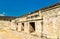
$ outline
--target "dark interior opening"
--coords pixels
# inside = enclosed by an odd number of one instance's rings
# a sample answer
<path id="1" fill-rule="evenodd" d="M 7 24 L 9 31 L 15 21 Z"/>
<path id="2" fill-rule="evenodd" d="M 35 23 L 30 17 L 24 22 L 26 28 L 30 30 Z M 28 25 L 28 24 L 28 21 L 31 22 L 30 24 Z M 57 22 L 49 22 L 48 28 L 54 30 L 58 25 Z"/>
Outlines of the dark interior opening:
<path id="1" fill-rule="evenodd" d="M 24 23 L 21 24 L 24 26 Z"/>
<path id="2" fill-rule="evenodd" d="M 34 30 L 35 32 L 35 22 L 30 22 L 30 24 Z"/>
<path id="3" fill-rule="evenodd" d="M 24 31 L 24 23 L 22 23 L 22 31 Z"/>
<path id="4" fill-rule="evenodd" d="M 11 18 L 10 21 L 11 23 Z"/>

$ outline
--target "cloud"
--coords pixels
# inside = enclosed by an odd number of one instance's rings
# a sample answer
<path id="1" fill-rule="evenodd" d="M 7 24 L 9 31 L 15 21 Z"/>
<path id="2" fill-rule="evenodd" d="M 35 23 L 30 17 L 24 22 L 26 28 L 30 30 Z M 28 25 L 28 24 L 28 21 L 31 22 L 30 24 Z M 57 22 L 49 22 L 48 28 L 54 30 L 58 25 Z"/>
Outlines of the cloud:
<path id="1" fill-rule="evenodd" d="M 4 12 L 0 14 L 0 16 L 5 16 L 5 12 Z"/>
<path id="2" fill-rule="evenodd" d="M 6 16 L 4 14 L 0 14 L 0 16 Z"/>

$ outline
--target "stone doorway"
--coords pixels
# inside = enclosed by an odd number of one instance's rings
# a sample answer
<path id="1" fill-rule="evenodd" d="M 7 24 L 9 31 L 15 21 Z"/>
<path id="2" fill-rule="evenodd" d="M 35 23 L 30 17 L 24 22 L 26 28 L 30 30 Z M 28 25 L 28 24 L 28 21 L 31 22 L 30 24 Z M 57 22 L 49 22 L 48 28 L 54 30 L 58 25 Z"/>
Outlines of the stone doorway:
<path id="1" fill-rule="evenodd" d="M 24 23 L 21 23 L 22 27 L 22 31 L 24 31 Z"/>
<path id="2" fill-rule="evenodd" d="M 30 30 L 29 28 L 30 33 L 34 32 L 35 30 L 35 22 L 31 22 L 29 23 L 30 25 Z"/>

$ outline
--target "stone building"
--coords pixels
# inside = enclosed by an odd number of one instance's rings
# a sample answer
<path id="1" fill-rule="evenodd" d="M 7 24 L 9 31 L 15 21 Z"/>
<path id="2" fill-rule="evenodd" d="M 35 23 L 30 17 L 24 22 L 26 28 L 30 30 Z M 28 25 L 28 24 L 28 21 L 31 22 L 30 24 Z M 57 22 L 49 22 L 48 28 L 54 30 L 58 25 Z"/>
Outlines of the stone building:
<path id="1" fill-rule="evenodd" d="M 21 32 L 27 33 L 30 34 L 35 34 L 41 37 L 44 37 L 54 39 L 60 39 L 60 2 L 55 4 L 50 6 L 49 6 L 45 8 L 43 8 L 39 10 L 32 12 L 23 16 L 17 18 L 13 20 L 12 19 L 11 26 L 12 28 L 11 29 Z"/>
<path id="2" fill-rule="evenodd" d="M 4 16 L 0 16 L 0 29 L 10 29 L 11 24 L 11 20 L 15 19 L 16 17 Z"/>

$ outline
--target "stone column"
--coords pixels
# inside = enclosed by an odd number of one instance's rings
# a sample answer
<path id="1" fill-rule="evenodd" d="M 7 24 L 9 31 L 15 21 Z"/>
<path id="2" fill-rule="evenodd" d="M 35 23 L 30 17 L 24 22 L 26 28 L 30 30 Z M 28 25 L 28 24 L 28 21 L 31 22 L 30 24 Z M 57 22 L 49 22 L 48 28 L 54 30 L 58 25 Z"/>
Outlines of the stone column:
<path id="1" fill-rule="evenodd" d="M 29 22 L 25 22 L 24 32 L 29 33 Z"/>
<path id="2" fill-rule="evenodd" d="M 35 31 L 37 34 L 37 35 L 41 36 L 41 30 L 42 24 L 41 26 L 41 21 L 39 20 L 40 21 L 36 21 L 35 24 Z"/>
<path id="3" fill-rule="evenodd" d="M 12 22 L 11 23 L 11 28 L 12 30 L 16 30 L 16 24 Z"/>
<path id="4" fill-rule="evenodd" d="M 18 31 L 21 31 L 22 26 L 21 23 L 18 23 Z"/>

